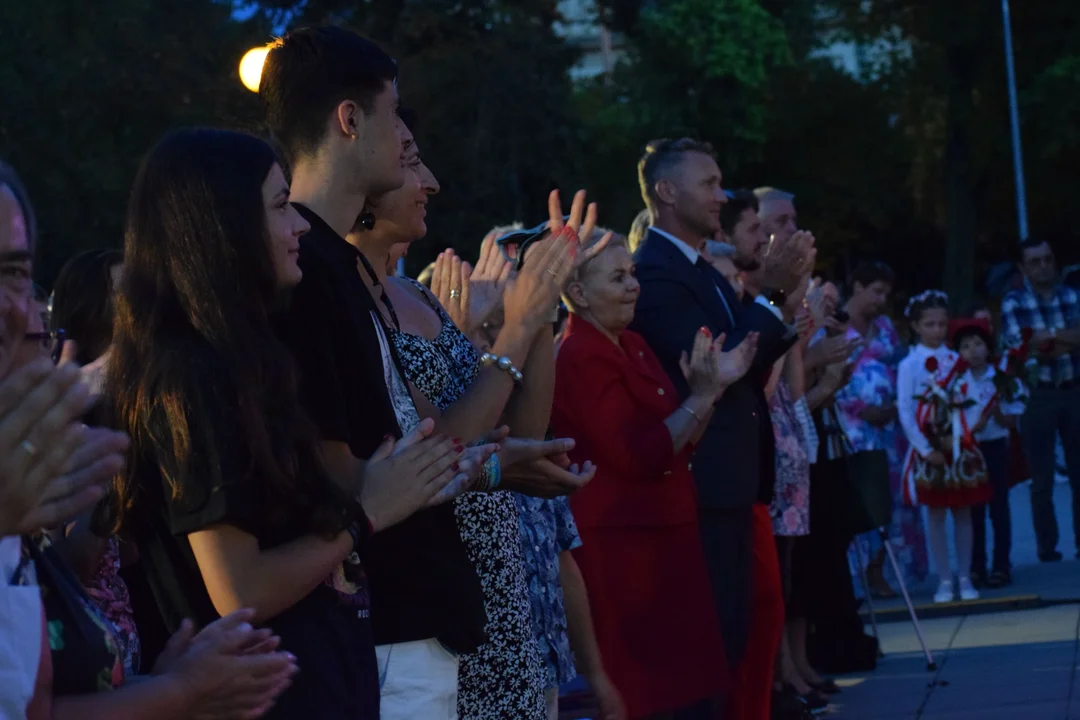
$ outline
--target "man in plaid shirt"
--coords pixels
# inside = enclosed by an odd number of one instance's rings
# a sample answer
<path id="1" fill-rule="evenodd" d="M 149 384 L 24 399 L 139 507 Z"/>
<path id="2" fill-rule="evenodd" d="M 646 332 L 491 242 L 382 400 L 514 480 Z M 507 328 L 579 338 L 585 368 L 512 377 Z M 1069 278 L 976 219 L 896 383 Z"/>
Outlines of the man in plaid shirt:
<path id="1" fill-rule="evenodd" d="M 1043 239 L 1022 243 L 1020 267 L 1025 277 L 1025 288 L 1008 293 L 1002 304 L 1002 319 L 1004 338 L 1008 346 L 1019 347 L 1025 329 L 1031 330 L 1030 348 L 1039 360 L 1038 382 L 1031 389 L 1031 398 L 1020 424 L 1028 462 L 1032 474 L 1031 501 L 1039 557 L 1042 562 L 1060 562 L 1062 555 L 1057 549 L 1059 535 L 1053 503 L 1056 458 L 1055 443 L 1059 433 L 1063 443 L 1072 495 L 1073 523 L 1078 557 L 1080 557 L 1080 383 L 1080 293 L 1060 283 L 1052 247 Z"/>

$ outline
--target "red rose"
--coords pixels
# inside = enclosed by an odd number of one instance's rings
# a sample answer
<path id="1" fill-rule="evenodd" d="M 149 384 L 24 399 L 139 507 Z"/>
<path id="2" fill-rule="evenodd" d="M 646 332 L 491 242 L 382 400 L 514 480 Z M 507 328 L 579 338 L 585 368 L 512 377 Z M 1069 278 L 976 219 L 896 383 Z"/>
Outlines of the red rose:
<path id="1" fill-rule="evenodd" d="M 1025 343 L 1030 342 L 1034 334 L 1034 330 L 1030 327 L 1024 327 L 1021 331 L 1021 338 Z"/>
<path id="2" fill-rule="evenodd" d="M 926 370 L 931 373 L 936 373 L 938 369 L 939 365 L 938 361 L 935 356 L 931 356 L 926 359 L 925 366 Z"/>
<path id="3" fill-rule="evenodd" d="M 1054 339 L 1050 338 L 1050 339 L 1045 340 L 1040 344 L 1038 349 L 1041 354 L 1045 355 L 1049 355 L 1053 353 L 1055 349 L 1055 343 Z"/>

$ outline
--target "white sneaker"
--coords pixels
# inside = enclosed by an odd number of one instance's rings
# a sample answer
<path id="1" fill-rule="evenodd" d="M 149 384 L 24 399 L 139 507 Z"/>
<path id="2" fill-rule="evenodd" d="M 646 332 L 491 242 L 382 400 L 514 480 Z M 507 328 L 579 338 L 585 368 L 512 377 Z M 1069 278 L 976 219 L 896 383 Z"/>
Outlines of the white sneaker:
<path id="1" fill-rule="evenodd" d="M 941 583 L 933 599 L 936 604 L 952 602 L 954 598 L 954 590 L 952 581 L 950 580 Z M 970 581 L 968 583 L 970 587 Z"/>
<path id="2" fill-rule="evenodd" d="M 960 598 L 964 601 L 971 601 L 979 599 L 980 595 L 976 588 L 972 584 L 970 578 L 966 576 L 962 576 L 958 580 Z"/>

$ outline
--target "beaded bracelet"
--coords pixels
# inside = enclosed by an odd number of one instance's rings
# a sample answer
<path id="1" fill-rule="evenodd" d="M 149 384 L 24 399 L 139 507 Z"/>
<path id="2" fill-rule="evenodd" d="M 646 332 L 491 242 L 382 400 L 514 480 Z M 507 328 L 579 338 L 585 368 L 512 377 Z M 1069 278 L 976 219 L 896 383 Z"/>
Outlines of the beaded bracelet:
<path id="1" fill-rule="evenodd" d="M 523 374 L 515 367 L 510 359 L 506 357 L 499 357 L 491 353 L 484 353 L 480 359 L 481 366 L 485 367 L 494 365 L 499 369 L 505 372 L 509 375 L 516 385 L 521 385 L 523 381 Z"/>
<path id="2" fill-rule="evenodd" d="M 501 482 L 501 464 L 497 455 L 493 454 L 485 463 L 480 472 L 474 487 L 474 491 L 481 492 L 489 492 L 497 489 Z"/>

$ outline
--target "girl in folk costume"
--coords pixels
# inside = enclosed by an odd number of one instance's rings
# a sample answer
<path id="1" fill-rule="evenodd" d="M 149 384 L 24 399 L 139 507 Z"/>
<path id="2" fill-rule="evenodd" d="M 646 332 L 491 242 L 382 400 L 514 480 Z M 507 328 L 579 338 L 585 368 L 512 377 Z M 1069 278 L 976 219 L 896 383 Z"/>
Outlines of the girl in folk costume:
<path id="1" fill-rule="evenodd" d="M 952 509 L 958 567 L 959 594 L 962 600 L 973 600 L 980 597 L 968 574 L 973 546 L 971 506 L 987 502 L 991 496 L 984 460 L 964 412 L 975 403 L 965 394 L 971 389 L 960 380 L 967 371 L 967 363 L 945 344 L 948 327 L 948 297 L 941 291 L 929 290 L 911 299 L 905 311 L 918 342 L 898 367 L 898 412 L 902 427 L 910 444 L 904 463 L 903 490 L 905 503 L 926 505 L 928 513 L 927 537 L 941 583 L 934 597 L 935 603 L 948 602 L 954 599 L 953 575 L 950 567 L 946 529 L 946 513 Z"/>
<path id="2" fill-rule="evenodd" d="M 985 519 L 987 504 L 975 505 L 972 509 L 974 548 L 971 566 L 971 578 L 977 586 L 982 583 L 991 588 L 998 588 L 1011 584 L 1011 526 L 1009 502 L 1010 478 L 1010 431 L 1026 408 L 1027 390 L 1018 376 L 1022 364 L 1021 356 L 1026 350 L 1009 350 L 996 368 L 991 361 L 993 343 L 991 330 L 987 321 L 976 319 L 963 319 L 954 322 L 951 329 L 952 344 L 969 367 L 959 380 L 966 393 L 975 402 L 963 411 L 965 421 L 975 437 L 985 461 L 989 482 L 993 494 L 988 505 L 994 539 L 992 571 L 987 575 Z"/>

